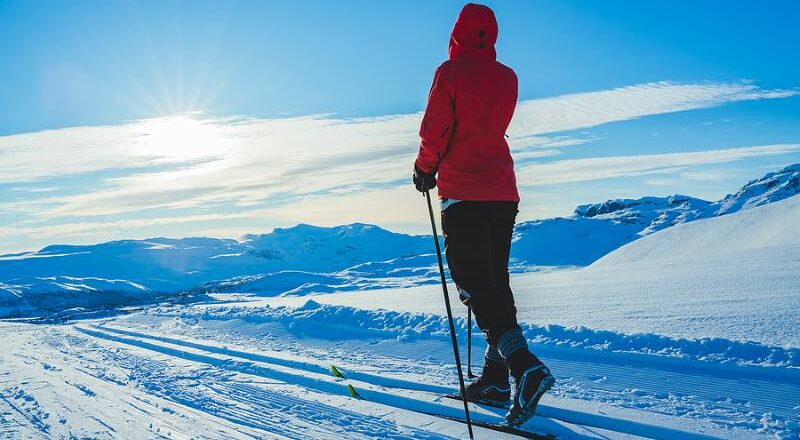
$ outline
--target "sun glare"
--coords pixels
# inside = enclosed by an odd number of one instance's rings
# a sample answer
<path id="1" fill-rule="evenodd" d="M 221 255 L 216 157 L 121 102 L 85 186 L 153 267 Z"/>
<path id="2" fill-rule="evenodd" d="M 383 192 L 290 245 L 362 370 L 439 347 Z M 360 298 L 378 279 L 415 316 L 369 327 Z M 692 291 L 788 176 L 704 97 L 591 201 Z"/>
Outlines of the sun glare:
<path id="1" fill-rule="evenodd" d="M 136 151 L 143 155 L 155 157 L 165 161 L 178 162 L 218 156 L 225 152 L 229 145 L 229 141 L 213 121 L 198 120 L 191 117 L 182 115 L 161 118 L 144 121 L 139 128 L 141 135 L 136 145 Z"/>

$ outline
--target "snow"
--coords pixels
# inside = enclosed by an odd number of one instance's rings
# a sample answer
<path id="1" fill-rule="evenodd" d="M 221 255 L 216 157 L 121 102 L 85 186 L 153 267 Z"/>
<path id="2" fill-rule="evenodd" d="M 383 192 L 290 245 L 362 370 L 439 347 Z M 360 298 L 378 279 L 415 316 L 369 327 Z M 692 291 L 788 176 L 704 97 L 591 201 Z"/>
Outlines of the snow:
<path id="1" fill-rule="evenodd" d="M 411 342 L 432 337 L 442 341 L 450 340 L 446 317 L 440 314 L 398 312 L 393 310 L 374 310 L 330 304 L 322 304 L 318 301 L 328 301 L 336 296 L 315 296 L 316 301 L 298 298 L 292 301 L 290 306 L 271 306 L 268 299 L 250 299 L 233 296 L 226 298 L 240 300 L 242 304 L 186 306 L 179 310 L 155 308 L 148 312 L 156 315 L 186 318 L 199 317 L 204 320 L 239 320 L 252 323 L 279 322 L 292 329 L 298 329 L 310 322 L 316 330 L 323 327 L 330 332 L 340 334 L 354 334 Z M 657 355 L 695 361 L 696 368 L 718 369 L 718 364 L 737 364 L 741 366 L 784 367 L 800 368 L 800 348 L 789 348 L 721 339 L 677 339 L 649 333 L 628 334 L 584 327 L 565 327 L 553 324 L 541 325 L 522 323 L 523 332 L 528 340 L 538 345 L 644 355 Z M 763 373 L 800 379 L 800 371 L 769 368 L 759 371 Z M 463 317 L 456 317 L 456 329 L 466 344 L 467 320 Z"/>
<path id="2" fill-rule="evenodd" d="M 264 298 L 246 299 L 230 295 L 217 301 L 185 307 L 164 306 L 99 321 L 84 321 L 67 325 L 0 324 L 2 374 L 0 378 L 0 424 L 8 438 L 74 437 L 115 438 L 121 433 L 134 438 L 288 438 L 305 439 L 354 438 L 448 439 L 465 437 L 465 426 L 436 416 L 460 416 L 461 403 L 437 396 L 456 389 L 446 325 L 440 316 L 363 310 L 308 301 L 295 308 L 263 306 Z M 772 374 L 773 368 L 736 366 L 682 358 L 626 353 L 563 343 L 538 341 L 536 350 L 558 377 L 557 387 L 543 399 L 537 416 L 522 428 L 561 439 L 711 439 L 795 438 L 800 431 L 795 409 L 800 403 L 800 382 L 791 370 L 782 369 L 786 375 Z M 480 421 L 498 421 L 504 411 L 472 405 L 473 416 Z M 514 438 L 478 428 L 477 439 Z M 333 363 L 347 378 L 337 379 L 327 371 Z M 347 384 L 353 385 L 363 399 L 348 398 Z M 485 348 L 476 334 L 474 354 Z M 460 318 L 458 331 L 463 344 L 464 320 Z"/>
<path id="3" fill-rule="evenodd" d="M 719 215 L 736 212 L 736 211 L 761 206 L 788 198 L 800 193 L 800 164 L 792 164 L 777 172 L 769 173 L 763 177 L 752 181 L 743 186 L 737 193 L 729 195 L 719 201 L 708 206 L 706 215 Z"/>
<path id="4" fill-rule="evenodd" d="M 77 438 L 137 438 L 444 439 L 465 438 L 461 402 L 440 397 L 458 387 L 431 238 L 397 234 L 370 225 L 356 224 L 331 228 L 306 225 L 230 240 L 205 238 L 126 240 L 90 246 L 53 245 L 36 252 L 0 256 L 0 316 L 16 316 L 0 326 L 0 439 Z M 756 180 L 716 203 L 680 196 L 611 201 L 578 207 L 573 217 L 522 223 L 515 233 L 512 283 L 521 327 L 533 350 L 550 366 L 558 381 L 524 431 L 559 439 L 800 439 L 800 246 L 800 166 L 791 166 Z M 461 304 L 453 296 L 462 359 L 478 372 L 485 343 L 476 328 L 468 329 Z M 505 410 L 470 405 L 475 421 L 501 421 Z M 519 437 L 478 428 L 477 439 Z M 464 353 L 467 332 L 474 331 L 472 357 Z M 345 373 L 344 379 L 330 375 L 331 364 Z M 351 398 L 346 385 L 353 385 L 362 398 Z M 185 296 L 155 304 L 187 288 Z"/>
<path id="5" fill-rule="evenodd" d="M 395 233 L 370 225 L 354 224 L 330 228 L 301 225 L 286 229 L 277 229 L 269 234 L 245 236 L 242 241 L 207 238 L 125 240 L 86 246 L 53 245 L 38 252 L 0 256 L 0 316 L 21 315 L 73 307 L 102 306 L 138 303 L 197 288 L 209 288 L 205 283 L 221 279 L 220 288 L 263 278 L 272 282 L 283 278 L 286 291 L 315 281 L 317 271 L 332 272 L 325 279 L 336 285 L 335 279 L 345 277 L 350 284 L 359 283 L 354 278 L 360 265 L 372 262 L 412 261 L 415 256 L 426 254 L 430 261 L 430 238 Z M 79 285 L 52 281 L 53 276 L 59 279 L 81 279 Z M 57 290 L 63 293 L 55 303 L 47 301 Z M 350 272 L 339 272 L 351 267 Z M 389 274 L 396 279 L 399 275 Z"/>
<path id="6" fill-rule="evenodd" d="M 768 351 L 773 347 L 800 348 L 800 322 L 797 315 L 800 305 L 800 248 L 797 244 L 800 195 L 789 199 L 738 213 L 665 229 L 621 248 L 588 267 L 569 270 L 553 270 L 514 275 L 511 281 L 521 322 L 607 330 L 629 334 L 652 334 L 677 339 L 710 339 L 732 347 L 734 342 L 752 342 Z M 315 297 L 316 301 L 375 309 L 390 307 L 395 310 L 417 313 L 443 314 L 438 286 L 432 284 L 408 288 L 332 294 Z M 753 356 L 741 353 L 734 356 L 745 362 L 754 362 Z M 290 304 L 274 299 L 271 304 Z"/>
<path id="7" fill-rule="evenodd" d="M 778 253 L 785 252 L 790 259 L 792 255 L 800 255 L 800 195 L 754 209 L 747 210 L 719 218 L 703 220 L 677 226 L 626 245 L 596 262 L 595 267 L 633 263 L 650 264 L 657 260 L 681 260 L 699 262 L 724 257 L 732 260 L 741 258 L 749 251 L 774 252 Z M 777 261 L 783 259 L 777 256 L 773 259 Z"/>
<path id="8" fill-rule="evenodd" d="M 30 313 L 39 314 L 45 311 L 58 312 L 72 308 L 89 308 L 112 307 L 150 302 L 162 296 L 141 285 L 126 280 L 108 279 L 93 277 L 48 276 L 15 279 L 10 283 L 0 282 L 0 316 L 6 316 Z"/>
<path id="9" fill-rule="evenodd" d="M 600 203 L 578 206 L 571 217 L 523 222 L 517 226 L 512 256 L 528 264 L 544 266 L 585 266 L 618 248 L 639 238 L 670 227 L 698 220 L 729 214 L 779 201 L 800 194 L 800 164 L 795 164 L 750 182 L 735 193 L 728 195 L 719 201 L 711 202 L 683 195 L 675 195 L 667 197 L 645 197 L 638 199 L 615 199 Z"/>

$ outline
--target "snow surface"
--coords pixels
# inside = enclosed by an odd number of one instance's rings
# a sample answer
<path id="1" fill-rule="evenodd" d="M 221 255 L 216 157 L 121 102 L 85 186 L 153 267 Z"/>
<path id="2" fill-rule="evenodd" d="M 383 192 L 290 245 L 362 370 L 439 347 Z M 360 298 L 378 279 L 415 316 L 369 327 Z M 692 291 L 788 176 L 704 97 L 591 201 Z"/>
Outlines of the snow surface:
<path id="1" fill-rule="evenodd" d="M 438 397 L 457 388 L 445 323 L 440 316 L 362 310 L 308 301 L 298 308 L 272 307 L 228 295 L 227 300 L 185 307 L 158 307 L 125 316 L 67 325 L 0 324 L 0 362 L 5 367 L 0 376 L 0 438 L 135 438 L 446 439 L 465 438 L 465 426 L 427 413 L 458 417 L 462 409 L 457 401 Z M 640 355 L 543 342 L 534 346 L 558 377 L 557 387 L 543 398 L 537 416 L 522 429 L 563 439 L 795 439 L 800 430 L 795 408 L 800 405 L 800 388 L 796 372 L 783 368 L 784 376 L 768 368 L 746 367 L 657 356 Z M 472 405 L 474 419 L 481 421 L 499 421 L 504 411 Z M 517 438 L 477 428 L 476 439 Z M 328 371 L 332 363 L 345 373 L 346 379 L 335 379 Z M 465 321 L 458 319 L 458 332 L 464 349 Z M 476 334 L 474 351 L 477 358 L 484 344 Z M 362 399 L 349 398 L 348 384 L 354 386 Z"/>
<path id="2" fill-rule="evenodd" d="M 698 221 L 677 226 L 626 245 L 595 262 L 593 267 L 598 267 L 632 263 L 649 264 L 659 260 L 678 260 L 691 261 L 699 263 L 722 256 L 730 256 L 733 261 L 738 256 L 749 251 L 778 252 L 786 252 L 788 258 L 800 255 L 800 195 L 788 199 L 763 206 L 757 209 L 751 209 L 735 213 L 725 217 Z M 784 259 L 776 256 L 775 260 Z"/>
<path id="3" fill-rule="evenodd" d="M 367 225 L 321 228 L 302 225 L 239 241 L 201 238 L 123 241 L 91 246 L 51 246 L 39 252 L 0 256 L 0 316 L 16 314 L 18 319 L 0 324 L 0 439 L 79 438 L 141 438 L 440 439 L 465 438 L 465 426 L 449 418 L 461 416 L 461 403 L 438 396 L 457 388 L 448 332 L 429 237 L 404 236 Z M 523 430 L 560 439 L 800 439 L 800 196 L 796 196 L 800 167 L 794 166 L 758 179 L 719 202 L 710 203 L 681 196 L 609 202 L 577 208 L 574 218 L 523 223 L 515 234 L 516 273 L 512 279 L 522 329 L 532 348 L 551 368 L 559 381 Z M 588 267 L 564 269 L 526 266 L 538 259 L 569 265 L 571 256 L 614 251 Z M 198 286 L 190 304 L 143 304 L 161 299 L 159 291 Z M 467 327 L 460 303 L 452 297 L 463 361 Z M 475 421 L 501 421 L 504 411 L 471 405 Z M 478 372 L 484 342 L 474 327 L 472 368 Z M 560 249 L 531 252 L 532 247 L 552 246 L 577 233 L 577 239 Z M 517 438 L 478 428 L 477 439 Z M 332 363 L 345 373 L 346 379 L 335 378 L 328 372 Z M 31 319 L 44 308 L 60 312 L 42 319 Z M 136 303 L 138 308 L 107 310 L 96 308 Z M 351 397 L 346 385 L 353 385 L 361 398 Z M 61 319 L 62 325 L 41 324 Z"/>

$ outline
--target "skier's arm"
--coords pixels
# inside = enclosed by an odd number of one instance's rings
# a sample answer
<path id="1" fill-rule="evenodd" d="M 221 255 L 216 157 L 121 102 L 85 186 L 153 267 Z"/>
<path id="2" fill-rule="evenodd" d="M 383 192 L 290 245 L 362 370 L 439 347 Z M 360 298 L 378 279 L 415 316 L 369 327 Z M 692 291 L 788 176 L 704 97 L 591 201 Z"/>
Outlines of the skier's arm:
<path id="1" fill-rule="evenodd" d="M 421 141 L 417 158 L 415 162 L 415 168 L 427 174 L 434 174 L 438 169 L 439 164 L 448 147 L 455 123 L 455 115 L 454 111 L 455 101 L 454 84 L 448 76 L 446 65 L 442 65 L 436 71 L 429 95 L 426 109 L 419 132 Z"/>

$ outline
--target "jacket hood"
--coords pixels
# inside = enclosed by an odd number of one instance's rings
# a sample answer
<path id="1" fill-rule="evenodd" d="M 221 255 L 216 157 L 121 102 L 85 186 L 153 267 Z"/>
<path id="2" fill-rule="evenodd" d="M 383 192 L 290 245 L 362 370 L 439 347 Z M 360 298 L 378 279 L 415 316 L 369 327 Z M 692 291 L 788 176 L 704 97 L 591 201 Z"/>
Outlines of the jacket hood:
<path id="1" fill-rule="evenodd" d="M 486 56 L 497 58 L 494 46 L 497 39 L 498 31 L 497 21 L 493 12 L 488 6 L 470 3 L 464 6 L 457 19 L 451 34 L 449 45 L 449 58 L 454 59 L 467 52 L 474 52 Z"/>

